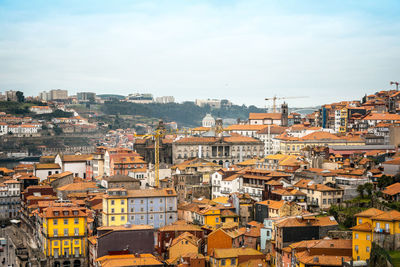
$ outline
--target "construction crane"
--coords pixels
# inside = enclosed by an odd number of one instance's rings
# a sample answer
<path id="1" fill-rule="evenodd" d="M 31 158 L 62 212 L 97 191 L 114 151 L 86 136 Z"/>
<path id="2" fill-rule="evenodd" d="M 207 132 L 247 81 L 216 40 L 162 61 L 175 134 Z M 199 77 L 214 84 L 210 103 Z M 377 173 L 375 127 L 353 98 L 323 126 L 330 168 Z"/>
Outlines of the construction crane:
<path id="1" fill-rule="evenodd" d="M 154 131 L 154 132 L 150 134 L 140 135 L 136 135 L 135 133 L 135 137 L 152 137 L 154 140 L 154 145 L 155 153 L 154 157 L 155 171 L 155 185 L 154 185 L 157 189 L 159 186 L 159 174 L 160 162 L 159 158 L 160 150 L 160 141 L 163 136 L 170 134 L 188 134 L 188 130 L 175 130 L 167 131 L 164 126 L 162 121 L 161 120 L 158 126 Z"/>
<path id="2" fill-rule="evenodd" d="M 276 113 L 276 100 L 292 99 L 307 98 L 307 96 L 290 97 L 279 97 L 275 96 L 270 98 L 266 98 L 264 99 L 268 101 L 271 100 L 273 101 L 273 113 Z"/>

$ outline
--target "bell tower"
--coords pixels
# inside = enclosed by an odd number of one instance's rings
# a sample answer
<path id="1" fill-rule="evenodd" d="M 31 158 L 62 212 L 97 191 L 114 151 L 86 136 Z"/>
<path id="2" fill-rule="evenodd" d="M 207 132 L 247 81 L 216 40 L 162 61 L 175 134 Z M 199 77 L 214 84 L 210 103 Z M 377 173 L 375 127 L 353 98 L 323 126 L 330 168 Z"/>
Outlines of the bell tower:
<path id="1" fill-rule="evenodd" d="M 281 126 L 287 127 L 288 125 L 288 107 L 287 103 L 284 102 L 281 106 Z"/>

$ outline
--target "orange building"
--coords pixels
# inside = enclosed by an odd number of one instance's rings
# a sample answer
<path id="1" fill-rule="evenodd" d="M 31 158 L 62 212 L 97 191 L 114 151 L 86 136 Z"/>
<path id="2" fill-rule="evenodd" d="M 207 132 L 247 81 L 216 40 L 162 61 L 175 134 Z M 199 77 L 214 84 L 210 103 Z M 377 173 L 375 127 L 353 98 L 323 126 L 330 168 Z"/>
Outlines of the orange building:
<path id="1" fill-rule="evenodd" d="M 208 235 L 207 248 L 207 254 L 210 255 L 214 249 L 225 248 L 236 248 L 241 247 L 244 243 L 244 238 L 245 228 L 239 229 L 235 228 L 227 229 L 220 228 L 215 230 Z"/>

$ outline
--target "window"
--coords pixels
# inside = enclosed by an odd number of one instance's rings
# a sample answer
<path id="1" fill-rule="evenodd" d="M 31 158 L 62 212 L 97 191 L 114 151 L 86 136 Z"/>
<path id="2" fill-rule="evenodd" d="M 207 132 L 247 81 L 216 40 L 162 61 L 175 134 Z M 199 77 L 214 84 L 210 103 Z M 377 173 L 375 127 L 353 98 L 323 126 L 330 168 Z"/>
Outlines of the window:
<path id="1" fill-rule="evenodd" d="M 144 199 L 140 200 L 140 204 L 144 204 L 144 200 L 142 200 Z"/>
<path id="2" fill-rule="evenodd" d="M 56 238 L 58 235 L 58 229 L 53 229 L 53 234 Z"/>
<path id="3" fill-rule="evenodd" d="M 121 213 L 124 213 L 124 208 L 121 208 Z"/>
<path id="4" fill-rule="evenodd" d="M 74 235 L 77 236 L 79 235 L 79 228 L 74 228 Z"/>
<path id="5" fill-rule="evenodd" d="M 150 200 L 150 204 L 153 204 L 153 200 Z"/>
<path id="6" fill-rule="evenodd" d="M 141 208 L 141 212 L 145 211 L 144 210 L 144 208 Z"/>
<path id="7" fill-rule="evenodd" d="M 226 265 L 226 260 L 224 259 L 221 260 L 221 265 L 224 266 Z"/>
<path id="8" fill-rule="evenodd" d="M 130 211 L 131 212 L 133 213 L 134 212 L 134 208 L 131 208 Z"/>
<path id="9" fill-rule="evenodd" d="M 159 202 L 162 203 L 163 203 L 163 199 L 159 199 Z"/>
<path id="10" fill-rule="evenodd" d="M 111 221 L 115 221 L 115 217 L 113 216 L 111 216 Z"/>
<path id="11" fill-rule="evenodd" d="M 64 241 L 64 246 L 68 246 L 68 244 L 69 246 L 68 241 Z"/>
<path id="12" fill-rule="evenodd" d="M 125 220 L 125 216 L 121 216 L 121 221 L 124 221 Z"/>
<path id="13" fill-rule="evenodd" d="M 219 222 L 219 218 L 217 218 L 215 220 L 217 224 Z"/>
<path id="14" fill-rule="evenodd" d="M 68 229 L 66 227 L 64 230 L 64 236 L 68 236 L 69 232 L 68 234 Z"/>
<path id="15" fill-rule="evenodd" d="M 367 234 L 366 236 L 366 240 L 370 240 L 370 235 Z"/>
<path id="16" fill-rule="evenodd" d="M 141 219 L 142 220 L 144 220 L 144 216 L 142 214 Z"/>
<path id="17" fill-rule="evenodd" d="M 115 200 L 111 200 L 111 205 L 115 205 Z"/>
<path id="18" fill-rule="evenodd" d="M 53 245 L 56 246 L 58 246 L 58 241 L 54 241 Z"/>
<path id="19" fill-rule="evenodd" d="M 234 258 L 232 259 L 231 260 L 231 265 L 236 265 L 236 259 Z"/>
<path id="20" fill-rule="evenodd" d="M 149 218 L 151 220 L 153 220 L 153 215 L 150 215 Z"/>
<path id="21" fill-rule="evenodd" d="M 161 214 L 160 213 L 159 217 L 162 221 L 163 218 L 163 215 Z"/>
<path id="22" fill-rule="evenodd" d="M 115 211 L 113 207 L 111 210 L 111 213 L 115 213 Z"/>
<path id="23" fill-rule="evenodd" d="M 358 245 L 355 245 L 355 251 L 358 252 Z"/>
<path id="24" fill-rule="evenodd" d="M 56 219 L 54 219 L 53 222 L 54 225 L 58 225 L 58 220 Z"/>
<path id="25" fill-rule="evenodd" d="M 355 233 L 355 239 L 358 239 L 358 233 Z"/>
<path id="26" fill-rule="evenodd" d="M 68 225 L 68 219 L 64 219 L 64 225 Z"/>
<path id="27" fill-rule="evenodd" d="M 79 218 L 74 218 L 74 224 L 79 224 Z"/>
<path id="28" fill-rule="evenodd" d="M 130 217 L 132 222 L 133 221 L 135 220 L 135 216 L 133 215 Z"/>
<path id="29" fill-rule="evenodd" d="M 79 240 L 75 240 L 74 243 L 75 245 L 79 245 Z"/>
<path id="30" fill-rule="evenodd" d="M 124 205 L 124 200 L 121 200 L 121 205 Z"/>
<path id="31" fill-rule="evenodd" d="M 368 245 L 366 248 L 366 252 L 370 252 L 370 247 Z"/>
<path id="32" fill-rule="evenodd" d="M 358 219 L 358 223 L 361 224 L 362 224 L 362 219 L 360 219 L 362 218 Z"/>

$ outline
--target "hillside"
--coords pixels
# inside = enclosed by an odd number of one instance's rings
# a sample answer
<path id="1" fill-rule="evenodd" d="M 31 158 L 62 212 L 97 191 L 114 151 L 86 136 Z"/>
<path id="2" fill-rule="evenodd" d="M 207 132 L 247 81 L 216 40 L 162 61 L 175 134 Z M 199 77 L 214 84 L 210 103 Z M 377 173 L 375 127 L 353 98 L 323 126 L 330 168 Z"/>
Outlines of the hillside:
<path id="1" fill-rule="evenodd" d="M 161 104 L 157 103 L 147 104 L 138 104 L 134 103 L 110 101 L 111 102 L 105 102 L 100 109 L 105 115 L 139 115 L 152 118 L 162 119 L 167 122 L 172 121 L 178 122 L 179 126 L 192 127 L 200 126 L 202 119 L 207 113 L 211 113 L 215 118 L 232 119 L 237 119 L 246 120 L 250 112 L 265 112 L 265 110 L 254 106 L 244 106 L 233 105 L 230 107 L 223 107 L 219 109 L 212 109 L 208 106 L 202 107 L 197 106 L 193 102 L 175 103 Z"/>

